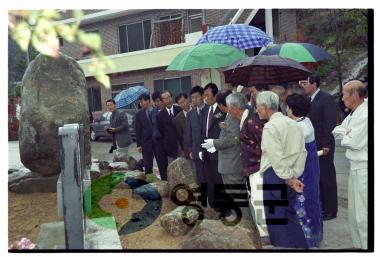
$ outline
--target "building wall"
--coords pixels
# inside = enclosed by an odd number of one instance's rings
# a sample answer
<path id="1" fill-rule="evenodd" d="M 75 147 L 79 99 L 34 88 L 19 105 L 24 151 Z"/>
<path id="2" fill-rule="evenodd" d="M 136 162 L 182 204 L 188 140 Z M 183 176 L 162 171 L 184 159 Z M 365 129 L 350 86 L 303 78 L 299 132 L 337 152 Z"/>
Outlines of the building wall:
<path id="1" fill-rule="evenodd" d="M 249 16 L 253 9 L 245 9 L 239 18 L 236 23 L 239 24 L 244 24 L 246 20 Z"/>
<path id="2" fill-rule="evenodd" d="M 206 9 L 205 12 L 206 20 L 206 24 L 210 26 L 218 26 L 223 17 L 229 10 L 227 9 Z"/>
<path id="3" fill-rule="evenodd" d="M 296 14 L 296 10 L 294 9 L 279 9 L 278 12 L 279 18 L 278 16 L 279 24 L 279 32 L 280 36 L 279 38 L 279 42 L 275 42 L 277 43 L 290 42 L 295 42 L 297 38 L 297 29 Z"/>
<path id="4" fill-rule="evenodd" d="M 102 38 L 102 47 L 103 51 L 106 55 L 110 55 L 119 54 L 119 44 L 118 27 L 122 25 L 129 24 L 137 22 L 148 19 L 154 20 L 161 16 L 180 13 L 184 16 L 186 11 L 182 10 L 162 10 L 157 9 L 153 10 L 147 10 L 140 13 L 130 15 L 122 17 L 111 19 L 106 22 L 103 21 L 84 25 L 80 28 L 85 31 L 92 31 L 97 30 Z M 65 41 L 61 51 L 77 60 L 84 59 L 89 57 L 83 57 L 80 49 L 78 44 L 72 44 Z M 153 31 L 153 25 L 152 28 Z"/>
<path id="5" fill-rule="evenodd" d="M 111 85 L 131 84 L 143 82 L 145 87 L 152 93 L 154 90 L 153 86 L 154 80 L 161 79 L 174 78 L 178 77 L 191 76 L 191 83 L 192 87 L 200 85 L 201 81 L 201 70 L 189 71 L 180 72 L 178 71 L 165 71 L 165 68 L 154 68 L 156 69 L 151 69 L 135 71 L 115 74 L 110 75 L 111 81 Z M 87 78 L 87 87 L 93 87 L 100 88 L 101 92 L 102 110 L 106 110 L 105 101 L 111 98 L 111 93 L 112 89 L 106 89 L 98 82 L 93 78 Z M 189 93 L 188 91 L 184 93 Z"/>
<path id="6" fill-rule="evenodd" d="M 129 24 L 147 19 L 155 20 L 162 16 L 181 13 L 184 21 L 183 26 L 183 34 L 188 33 L 188 15 L 187 10 L 180 9 L 172 10 L 154 10 L 146 10 L 140 13 L 112 19 L 105 22 L 104 21 L 81 26 L 84 31 L 99 31 L 103 41 L 102 47 L 105 54 L 110 55 L 119 54 L 118 26 L 122 25 Z M 155 79 L 174 78 L 174 77 L 191 76 L 191 82 L 193 86 L 201 84 L 201 70 L 183 72 L 165 71 L 165 67 L 152 69 L 141 70 L 116 74 L 111 74 L 111 85 L 130 84 L 144 82 L 144 86 L 153 92 L 153 82 Z M 295 41 L 297 29 L 296 24 L 296 10 L 288 9 L 278 11 L 279 42 L 274 43 Z M 205 9 L 206 19 L 206 24 L 210 26 L 217 26 L 229 10 L 221 9 Z M 87 58 L 82 56 L 80 48 L 78 44 L 70 44 L 64 41 L 64 45 L 60 51 L 71 56 L 77 60 Z M 105 110 L 105 101 L 111 97 L 111 90 L 103 87 L 93 78 L 87 78 L 87 86 L 101 88 L 101 92 L 102 110 Z M 244 12 L 240 20 L 247 18 L 252 9 L 249 9 Z M 220 69 L 221 76 L 221 89 L 229 85 L 224 85 L 224 77 Z"/>

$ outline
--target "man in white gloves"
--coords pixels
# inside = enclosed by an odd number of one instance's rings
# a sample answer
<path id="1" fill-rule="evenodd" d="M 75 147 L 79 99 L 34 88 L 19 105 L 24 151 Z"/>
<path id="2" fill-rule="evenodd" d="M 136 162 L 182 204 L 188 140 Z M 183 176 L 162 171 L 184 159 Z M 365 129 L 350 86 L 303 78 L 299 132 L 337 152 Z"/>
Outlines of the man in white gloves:
<path id="1" fill-rule="evenodd" d="M 218 139 L 206 139 L 202 147 L 206 148 L 208 152 L 218 151 L 218 171 L 222 177 L 223 183 L 226 187 L 226 195 L 239 194 L 245 197 L 234 198 L 230 197 L 225 199 L 226 203 L 223 205 L 226 207 L 225 211 L 226 215 L 234 213 L 230 210 L 236 211 L 236 216 L 234 220 L 229 219 L 230 222 L 238 223 L 242 217 L 253 227 L 253 220 L 248 205 L 248 196 L 246 188 L 246 179 L 243 174 L 243 170 L 241 158 L 240 139 L 240 120 L 234 114 L 236 113 L 235 109 L 245 109 L 244 95 L 240 93 L 233 93 L 226 95 L 217 95 L 217 101 L 221 110 L 228 112 L 225 120 L 221 125 L 221 132 Z"/>
<path id="2" fill-rule="evenodd" d="M 360 81 L 354 79 L 343 86 L 343 95 L 342 99 L 346 107 L 352 110 L 350 114 L 346 117 L 340 126 L 335 127 L 332 133 L 336 139 L 341 139 L 341 145 L 346 147 L 346 156 L 350 162 L 350 170 L 348 188 L 348 216 L 351 235 L 353 244 L 355 248 L 367 249 L 368 219 L 367 221 L 368 207 L 368 104 L 365 98 L 367 94 L 367 90 L 364 84 Z"/>
<path id="3" fill-rule="evenodd" d="M 218 92 L 218 89 L 216 85 L 212 83 L 205 86 L 204 91 L 205 100 L 208 104 L 207 109 L 204 110 L 202 120 L 202 131 L 201 142 L 204 142 L 204 140 L 213 139 L 219 138 L 220 132 L 220 128 L 219 124 L 225 120 L 226 114 L 221 111 L 216 101 L 216 96 Z M 219 211 L 221 207 L 215 206 L 215 195 L 214 186 L 216 185 L 223 186 L 223 182 L 221 177 L 218 171 L 218 152 L 211 153 L 202 148 L 202 150 L 199 154 L 200 159 L 203 161 L 203 173 L 205 181 L 207 184 L 207 194 L 208 206 L 214 208 L 214 210 Z M 202 204 L 205 205 L 204 201 Z"/>

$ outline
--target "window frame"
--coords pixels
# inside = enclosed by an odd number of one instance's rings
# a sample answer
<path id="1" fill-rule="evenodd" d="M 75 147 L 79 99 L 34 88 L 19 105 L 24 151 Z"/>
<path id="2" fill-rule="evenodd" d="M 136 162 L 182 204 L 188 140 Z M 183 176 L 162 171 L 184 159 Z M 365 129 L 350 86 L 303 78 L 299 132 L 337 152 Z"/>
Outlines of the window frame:
<path id="1" fill-rule="evenodd" d="M 197 14 L 194 14 L 190 15 L 188 10 L 188 15 L 188 33 L 193 33 L 197 32 L 202 31 L 202 29 L 198 31 L 192 31 L 191 22 L 191 20 L 200 18 L 201 20 L 201 26 L 203 23 L 203 13 L 201 9 L 201 12 Z"/>
<path id="2" fill-rule="evenodd" d="M 150 48 L 146 48 L 145 35 L 144 23 L 145 21 L 149 21 L 151 29 L 151 35 L 152 33 L 152 19 L 145 19 L 135 22 L 118 24 L 117 26 L 118 30 L 118 47 L 119 53 L 128 53 L 132 52 L 145 50 Z M 128 35 L 128 26 L 130 25 L 134 25 L 136 24 L 141 24 L 142 32 L 143 45 L 144 49 L 132 51 L 130 51 L 130 45 Z M 121 26 L 125 26 L 126 37 L 127 45 L 127 52 L 121 52 L 121 46 L 120 31 L 120 27 L 123 27 Z M 149 43 L 149 47 L 150 47 L 150 41 Z"/>
<path id="3" fill-rule="evenodd" d="M 167 80 L 178 79 L 180 83 L 180 92 L 183 92 L 182 78 L 189 77 L 190 79 L 190 85 L 192 88 L 192 83 L 191 85 L 192 80 L 192 76 L 190 75 L 187 75 L 183 76 L 168 77 L 157 79 L 153 79 L 153 91 L 156 91 L 156 88 L 154 87 L 155 81 L 161 81 L 159 80 L 163 81 L 163 89 L 159 89 L 159 91 L 167 90 L 167 88 L 165 88 L 165 80 Z"/>

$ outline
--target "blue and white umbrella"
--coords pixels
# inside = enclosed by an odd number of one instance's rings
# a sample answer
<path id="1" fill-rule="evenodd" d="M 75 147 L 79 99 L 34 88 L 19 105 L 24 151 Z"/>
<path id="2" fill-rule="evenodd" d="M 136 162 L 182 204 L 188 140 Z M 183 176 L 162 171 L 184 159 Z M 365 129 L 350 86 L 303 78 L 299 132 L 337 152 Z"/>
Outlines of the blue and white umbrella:
<path id="1" fill-rule="evenodd" d="M 149 90 L 142 86 L 133 86 L 135 87 L 131 87 L 122 91 L 114 97 L 114 99 L 116 103 L 116 108 L 119 109 L 129 105 L 138 99 L 141 94 L 148 93 L 149 95 Z"/>
<path id="2" fill-rule="evenodd" d="M 243 24 L 230 24 L 212 28 L 203 35 L 197 43 L 197 44 L 211 43 L 215 43 L 228 44 L 240 49 L 244 50 L 257 47 L 261 47 L 265 46 L 273 40 L 265 32 L 256 27 Z"/>

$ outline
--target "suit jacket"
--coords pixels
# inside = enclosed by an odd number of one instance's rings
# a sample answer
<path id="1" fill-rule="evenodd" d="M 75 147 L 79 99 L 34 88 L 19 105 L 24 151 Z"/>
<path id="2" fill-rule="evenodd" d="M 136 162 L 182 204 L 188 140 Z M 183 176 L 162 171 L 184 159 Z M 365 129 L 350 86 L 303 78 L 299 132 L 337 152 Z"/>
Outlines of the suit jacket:
<path id="1" fill-rule="evenodd" d="M 226 125 L 221 130 L 219 138 L 214 140 L 214 146 L 218 151 L 218 172 L 222 174 L 235 174 L 240 177 L 243 175 L 242 169 L 242 164 L 240 154 L 240 120 L 234 118 L 230 115 L 227 115 L 224 124 Z"/>
<path id="2" fill-rule="evenodd" d="M 334 98 L 329 94 L 321 90 L 320 90 L 311 103 L 311 109 L 309 115 L 308 115 L 311 121 L 315 131 L 315 139 L 319 150 L 323 147 L 328 147 L 331 149 L 330 152 L 334 153 L 335 141 L 332 132 L 336 125 L 336 104 Z"/>
<path id="3" fill-rule="evenodd" d="M 166 108 L 164 110 L 160 111 L 157 117 L 157 123 L 158 129 L 161 135 L 162 139 L 163 146 L 167 155 L 174 158 L 177 157 L 178 153 L 178 145 L 177 132 L 174 119 L 171 118 Z M 177 106 L 173 105 L 174 118 L 178 113 L 182 112 L 181 111 L 181 108 Z"/>
<path id="4" fill-rule="evenodd" d="M 208 115 L 208 114 L 210 106 L 205 106 L 202 115 L 202 130 L 201 143 L 203 143 L 205 139 L 218 139 L 220 134 L 220 130 L 219 124 L 225 120 L 226 114 L 222 112 L 219 108 L 219 107 L 216 108 L 213 115 L 212 122 L 209 129 L 208 130 L 208 134 L 206 138 L 207 123 Z M 206 150 L 202 148 L 203 156 L 203 160 L 207 157 L 212 160 L 218 160 L 218 153 L 216 152 L 211 154 Z"/>
<path id="5" fill-rule="evenodd" d="M 135 125 L 136 141 L 137 147 L 142 147 L 144 151 L 150 151 L 152 150 L 153 142 L 153 129 L 152 124 L 151 111 L 148 112 L 150 117 L 148 118 L 147 114 L 145 109 L 141 109 L 136 113 L 135 120 Z"/>
<path id="6" fill-rule="evenodd" d="M 185 157 L 188 157 L 189 151 L 190 153 L 189 148 L 187 142 L 186 136 L 187 124 L 187 119 L 185 116 L 184 111 L 181 111 L 175 118 L 175 123 L 177 132 L 178 142 L 179 143 L 181 148 L 185 155 Z M 186 114 L 189 115 L 189 113 Z"/>
<path id="7" fill-rule="evenodd" d="M 123 112 L 119 112 L 121 111 L 117 110 L 111 114 L 110 120 L 110 124 L 112 128 L 115 128 L 114 137 L 115 142 L 112 143 L 117 143 L 118 147 L 123 148 L 129 146 L 132 142 L 132 140 L 129 134 L 128 120 L 127 115 Z"/>
<path id="8" fill-rule="evenodd" d="M 198 116 L 197 108 L 194 108 L 188 113 L 187 118 L 186 140 L 189 148 L 192 154 L 193 159 L 199 159 L 199 151 L 200 153 L 202 149 L 200 144 L 204 141 L 201 141 L 202 131 L 202 120 L 203 116 L 202 114 L 206 108 L 207 110 L 206 105 L 202 110 Z"/>

